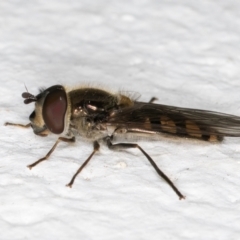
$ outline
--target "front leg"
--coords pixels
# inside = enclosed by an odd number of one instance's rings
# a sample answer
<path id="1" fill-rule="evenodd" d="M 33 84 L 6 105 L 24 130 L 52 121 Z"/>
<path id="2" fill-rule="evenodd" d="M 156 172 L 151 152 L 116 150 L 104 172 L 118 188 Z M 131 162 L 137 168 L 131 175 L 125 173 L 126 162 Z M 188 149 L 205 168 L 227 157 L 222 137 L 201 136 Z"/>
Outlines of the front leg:
<path id="1" fill-rule="evenodd" d="M 25 128 L 29 128 L 31 125 L 31 123 L 25 124 L 27 125 L 21 124 L 19 124 L 7 122 L 3 125 L 8 126 L 15 126 Z"/>
<path id="2" fill-rule="evenodd" d="M 30 170 L 31 169 L 38 164 L 43 161 L 48 159 L 57 146 L 59 142 L 63 141 L 64 142 L 72 143 L 75 142 L 75 137 L 70 138 L 60 137 L 58 139 L 48 153 L 42 158 L 41 158 L 32 164 L 31 164 L 27 166 Z"/>

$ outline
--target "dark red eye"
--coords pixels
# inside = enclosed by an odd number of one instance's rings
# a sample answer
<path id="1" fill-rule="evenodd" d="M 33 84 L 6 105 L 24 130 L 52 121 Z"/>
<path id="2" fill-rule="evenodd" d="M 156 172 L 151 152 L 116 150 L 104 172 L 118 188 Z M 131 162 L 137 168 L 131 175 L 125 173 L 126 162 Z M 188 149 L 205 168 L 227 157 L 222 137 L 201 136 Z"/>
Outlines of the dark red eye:
<path id="1" fill-rule="evenodd" d="M 59 134 L 63 132 L 64 130 L 64 125 L 65 115 L 67 107 L 67 99 L 65 91 L 63 88 L 59 89 L 60 88 L 56 88 L 49 92 L 45 99 L 42 111 L 43 119 L 47 127 L 51 132 L 55 134 Z"/>

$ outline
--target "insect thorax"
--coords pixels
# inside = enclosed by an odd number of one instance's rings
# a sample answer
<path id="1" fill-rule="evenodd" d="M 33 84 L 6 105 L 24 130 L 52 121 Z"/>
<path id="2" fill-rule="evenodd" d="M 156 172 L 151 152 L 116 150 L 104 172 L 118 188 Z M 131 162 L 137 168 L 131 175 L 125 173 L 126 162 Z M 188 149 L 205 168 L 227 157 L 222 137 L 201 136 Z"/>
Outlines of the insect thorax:
<path id="1" fill-rule="evenodd" d="M 70 125 L 70 129 L 73 133 L 78 134 L 84 137 L 93 139 L 97 139 L 102 138 L 108 135 L 106 124 L 110 115 L 115 111 L 117 111 L 122 108 L 132 105 L 133 103 L 129 97 L 119 94 L 113 94 L 100 89 L 88 88 L 81 88 L 69 92 L 70 106 L 71 110 Z"/>

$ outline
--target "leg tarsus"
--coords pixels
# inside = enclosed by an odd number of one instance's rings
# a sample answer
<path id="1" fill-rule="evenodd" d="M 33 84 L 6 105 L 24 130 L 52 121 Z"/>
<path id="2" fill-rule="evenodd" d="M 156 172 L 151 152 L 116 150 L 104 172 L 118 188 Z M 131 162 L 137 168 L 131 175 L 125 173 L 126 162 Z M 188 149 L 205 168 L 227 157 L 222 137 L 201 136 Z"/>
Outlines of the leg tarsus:
<path id="1" fill-rule="evenodd" d="M 74 184 L 75 179 L 77 176 L 88 163 L 96 152 L 99 150 L 100 146 L 98 142 L 96 141 L 94 141 L 93 146 L 93 151 L 90 155 L 84 162 L 73 176 L 71 180 L 66 186 L 72 188 L 73 182 Z"/>

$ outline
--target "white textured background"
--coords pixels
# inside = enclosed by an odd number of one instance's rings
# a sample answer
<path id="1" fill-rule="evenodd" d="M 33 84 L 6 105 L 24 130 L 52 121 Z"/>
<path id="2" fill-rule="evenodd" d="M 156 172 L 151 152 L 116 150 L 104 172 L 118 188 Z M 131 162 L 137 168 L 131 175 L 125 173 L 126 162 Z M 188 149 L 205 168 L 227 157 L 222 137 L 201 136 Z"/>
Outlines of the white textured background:
<path id="1" fill-rule="evenodd" d="M 93 82 L 116 89 L 135 91 L 142 93 L 141 100 L 147 101 L 153 96 L 159 97 L 159 103 L 220 111 L 240 115 L 240 3 L 234 0 L 204 1 L 179 0 L 163 1 L 134 0 L 116 1 L 100 0 L 96 1 L 19 0 L 17 1 L 0 1 L 0 80 L 1 84 L 0 105 L 0 145 L 0 239 L 85 239 L 119 240 L 126 239 L 240 239 L 240 139 L 226 139 L 222 144 L 211 144 L 204 142 L 183 140 L 176 141 L 140 142 L 141 146 L 154 158 L 157 163 L 188 198 L 181 202 L 167 184 L 160 179 L 144 157 L 136 150 L 114 153 L 103 147 L 77 179 L 72 189 L 65 187 L 78 167 L 87 157 L 92 150 L 92 145 L 79 139 L 76 144 L 69 146 L 65 143 L 61 143 L 48 162 L 43 163 L 30 171 L 26 166 L 46 154 L 55 141 L 55 137 L 43 138 L 35 136 L 31 130 L 3 126 L 5 121 L 28 123 L 28 117 L 33 109 L 33 104 L 24 105 L 20 94 L 25 91 L 24 83 L 32 94 L 36 94 L 39 87 L 57 84 L 74 85 L 84 82 Z"/>

